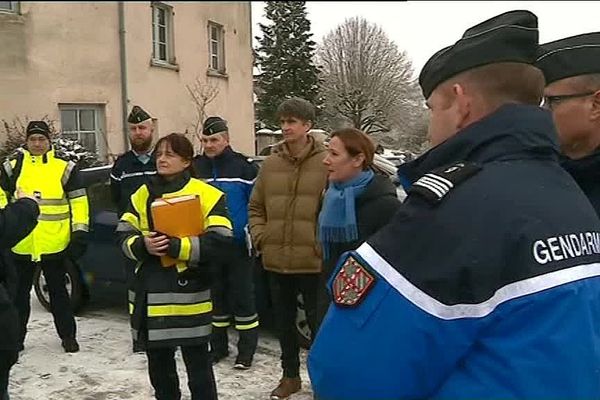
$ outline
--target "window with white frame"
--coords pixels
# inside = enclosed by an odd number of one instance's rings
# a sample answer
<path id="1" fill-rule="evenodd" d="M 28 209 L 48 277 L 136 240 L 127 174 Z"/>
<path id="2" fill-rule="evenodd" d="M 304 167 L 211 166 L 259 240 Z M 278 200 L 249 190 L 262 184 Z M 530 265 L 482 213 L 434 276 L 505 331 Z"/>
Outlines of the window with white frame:
<path id="1" fill-rule="evenodd" d="M 102 157 L 105 153 L 104 142 L 105 144 L 103 127 L 104 117 L 103 106 L 99 105 L 82 105 L 70 104 L 68 105 L 60 105 L 61 126 L 62 136 L 69 139 L 76 140 L 89 151 L 97 153 Z"/>
<path id="2" fill-rule="evenodd" d="M 17 1 L 0 1 L 0 12 L 4 11 L 5 12 L 18 12 L 19 2 Z"/>
<path id="3" fill-rule="evenodd" d="M 165 63 L 174 63 L 174 56 L 172 35 L 173 29 L 173 15 L 172 8 L 169 6 L 159 2 L 153 2 L 152 5 L 153 47 L 153 60 Z"/>
<path id="4" fill-rule="evenodd" d="M 223 73 L 225 73 L 225 57 L 224 34 L 224 30 L 223 26 L 213 22 L 209 22 L 208 27 L 209 49 L 209 69 Z"/>

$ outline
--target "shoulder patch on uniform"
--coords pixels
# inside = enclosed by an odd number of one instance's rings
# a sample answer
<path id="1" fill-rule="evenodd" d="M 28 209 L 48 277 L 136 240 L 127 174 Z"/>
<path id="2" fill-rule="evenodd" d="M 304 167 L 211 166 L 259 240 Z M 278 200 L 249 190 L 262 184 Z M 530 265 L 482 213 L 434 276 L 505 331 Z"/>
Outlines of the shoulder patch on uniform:
<path id="1" fill-rule="evenodd" d="M 350 253 L 346 258 L 341 267 L 333 279 L 331 286 L 333 300 L 335 304 L 345 307 L 355 307 L 364 299 L 376 281 L 375 275 L 369 271 L 364 261 L 360 259 L 357 255 Z"/>
<path id="2" fill-rule="evenodd" d="M 432 203 L 438 203 L 452 190 L 457 186 L 480 171 L 482 168 L 479 164 L 470 162 L 459 162 L 435 169 L 418 179 L 409 189 L 407 193 L 416 193 L 422 196 L 428 201 Z"/>

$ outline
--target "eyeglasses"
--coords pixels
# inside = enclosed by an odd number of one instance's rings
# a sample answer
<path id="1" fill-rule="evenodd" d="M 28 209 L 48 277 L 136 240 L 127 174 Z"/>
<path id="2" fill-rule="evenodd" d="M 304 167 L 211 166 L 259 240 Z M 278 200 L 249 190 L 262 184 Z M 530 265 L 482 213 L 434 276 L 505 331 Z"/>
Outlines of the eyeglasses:
<path id="1" fill-rule="evenodd" d="M 542 107 L 547 109 L 552 110 L 556 105 L 565 100 L 584 97 L 593 95 L 597 92 L 584 92 L 586 93 L 581 93 L 562 95 L 548 96 L 544 96 L 540 105 Z"/>

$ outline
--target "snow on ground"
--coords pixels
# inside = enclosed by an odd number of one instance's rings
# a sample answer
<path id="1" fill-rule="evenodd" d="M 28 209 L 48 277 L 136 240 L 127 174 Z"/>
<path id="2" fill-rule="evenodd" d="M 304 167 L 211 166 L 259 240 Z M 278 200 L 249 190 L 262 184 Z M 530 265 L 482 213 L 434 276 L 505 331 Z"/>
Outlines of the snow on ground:
<path id="1" fill-rule="evenodd" d="M 94 305 L 77 318 L 78 338 L 81 349 L 79 353 L 71 354 L 64 353 L 56 334 L 51 315 L 43 309 L 32 295 L 32 309 L 25 349 L 21 354 L 19 362 L 11 369 L 10 388 L 11 400 L 98 400 L 153 399 L 153 392 L 147 376 L 146 354 L 132 352 L 128 318 L 123 305 Z M 278 342 L 269 332 L 261 332 L 258 349 L 252 368 L 246 372 L 232 369 L 236 351 L 233 345 L 238 338 L 230 334 L 230 357 L 214 366 L 220 400 L 242 399 L 247 400 L 269 399 L 270 392 L 277 384 L 281 375 Z M 184 400 L 190 399 L 184 365 L 180 353 L 177 353 L 177 363 Z M 312 400 L 308 377 L 305 368 L 302 372 L 303 390 L 292 396 L 291 400 Z M 305 366 L 306 352 L 302 351 L 302 359 Z"/>

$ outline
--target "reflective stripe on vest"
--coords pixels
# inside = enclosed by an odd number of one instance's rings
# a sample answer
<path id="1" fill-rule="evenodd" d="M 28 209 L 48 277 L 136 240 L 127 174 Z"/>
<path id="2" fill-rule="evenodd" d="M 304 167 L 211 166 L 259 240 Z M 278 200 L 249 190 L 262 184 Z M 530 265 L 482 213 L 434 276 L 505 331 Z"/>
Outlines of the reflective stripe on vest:
<path id="1" fill-rule="evenodd" d="M 204 302 L 191 304 L 179 304 L 157 305 L 148 305 L 147 309 L 148 311 L 148 317 L 158 317 L 181 316 L 189 316 L 210 313 L 212 310 L 212 302 L 208 301 Z"/>
<path id="2" fill-rule="evenodd" d="M 165 304 L 188 304 L 205 302 L 210 300 L 210 290 L 205 290 L 205 291 L 193 293 L 148 293 L 148 305 Z"/>
<path id="3" fill-rule="evenodd" d="M 210 335 L 212 331 L 211 325 L 203 325 L 198 327 L 186 328 L 179 328 L 157 329 L 148 329 L 148 341 L 156 341 L 178 339 L 189 339 L 206 337 Z"/>
<path id="4" fill-rule="evenodd" d="M 183 188 L 176 192 L 163 194 L 163 198 L 175 197 L 193 194 L 199 196 L 203 215 L 198 217 L 204 218 L 204 225 L 206 230 L 213 230 L 225 236 L 232 236 L 232 228 L 231 221 L 225 217 L 217 216 L 207 216 L 223 195 L 223 192 L 214 187 L 195 178 L 191 178 Z M 143 185 L 132 195 L 130 200 L 135 213 L 127 212 L 121 216 L 121 222 L 128 222 L 134 230 L 138 230 L 143 235 L 148 235 L 150 231 L 148 214 L 149 210 L 148 197 L 150 196 L 147 185 Z M 180 256 L 187 256 L 188 262 L 181 261 L 176 264 L 177 272 L 182 272 L 188 268 L 188 264 L 195 264 L 199 262 L 201 257 L 199 244 L 196 239 L 184 244 L 180 250 Z M 135 260 L 131 247 L 134 242 L 133 238 L 123 241 L 123 250 L 126 256 Z M 121 229 L 126 229 L 126 226 L 120 225 Z"/>

